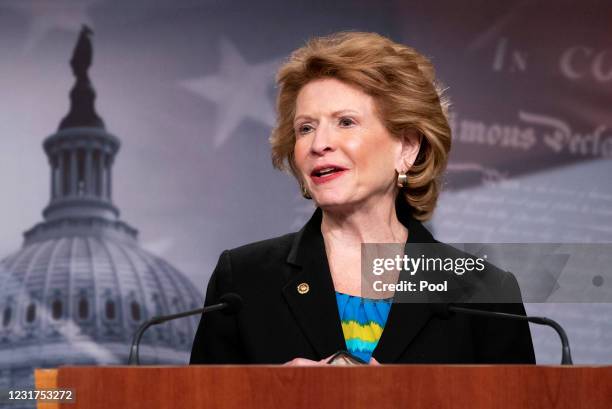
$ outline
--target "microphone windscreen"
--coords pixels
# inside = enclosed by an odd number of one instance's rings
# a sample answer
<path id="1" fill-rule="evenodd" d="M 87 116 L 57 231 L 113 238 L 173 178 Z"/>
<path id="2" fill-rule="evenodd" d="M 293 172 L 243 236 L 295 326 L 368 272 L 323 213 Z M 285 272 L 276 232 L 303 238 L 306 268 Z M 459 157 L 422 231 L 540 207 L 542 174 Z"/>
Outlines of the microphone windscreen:
<path id="1" fill-rule="evenodd" d="M 220 297 L 219 302 L 227 303 L 227 307 L 222 310 L 224 313 L 229 315 L 237 313 L 242 308 L 243 304 L 243 300 L 241 296 L 235 293 L 226 293 Z"/>

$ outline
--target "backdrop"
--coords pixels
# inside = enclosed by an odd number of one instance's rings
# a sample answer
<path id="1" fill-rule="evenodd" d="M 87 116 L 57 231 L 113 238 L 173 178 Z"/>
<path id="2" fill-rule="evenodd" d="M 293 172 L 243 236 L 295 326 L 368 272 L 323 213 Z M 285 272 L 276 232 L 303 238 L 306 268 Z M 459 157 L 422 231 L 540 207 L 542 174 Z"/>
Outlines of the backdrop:
<path id="1" fill-rule="evenodd" d="M 189 278 L 202 297 L 221 250 L 300 229 L 313 211 L 312 203 L 302 199 L 293 178 L 272 169 L 268 138 L 274 119 L 274 74 L 284 57 L 311 37 L 341 30 L 374 31 L 411 46 L 431 58 L 452 102 L 453 148 L 444 190 L 430 227 L 438 240 L 449 242 L 612 242 L 612 111 L 612 7 L 608 1 L 460 1 L 291 1 L 234 1 L 0 0 L 0 136 L 0 181 L 1 201 L 0 259 L 21 249 L 23 232 L 42 220 L 41 209 L 49 203 L 49 166 L 41 146 L 69 110 L 68 94 L 74 82 L 68 63 L 82 24 L 93 28 L 94 62 L 89 74 L 97 93 L 96 107 L 108 130 L 123 141 L 114 165 L 113 198 L 123 220 L 138 228 L 144 249 L 168 261 Z M 527 313 L 548 315 L 567 328 L 576 363 L 612 363 L 612 305 L 603 303 L 527 304 Z M 560 361 L 560 344 L 552 330 L 532 328 L 538 363 L 555 363 Z M 612 281 L 596 281 L 598 291 L 611 291 Z"/>

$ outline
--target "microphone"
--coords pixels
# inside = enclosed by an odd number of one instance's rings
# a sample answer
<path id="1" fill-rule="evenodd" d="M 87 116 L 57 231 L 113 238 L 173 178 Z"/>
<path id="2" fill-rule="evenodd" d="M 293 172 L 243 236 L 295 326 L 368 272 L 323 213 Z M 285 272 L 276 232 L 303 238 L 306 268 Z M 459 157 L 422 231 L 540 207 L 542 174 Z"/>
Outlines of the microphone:
<path id="1" fill-rule="evenodd" d="M 533 323 L 552 327 L 558 334 L 561 340 L 562 346 L 562 356 L 561 365 L 573 365 L 568 338 L 563 328 L 554 320 L 544 317 L 528 316 L 506 313 L 460 307 L 449 303 L 431 303 L 430 305 L 436 315 L 443 319 L 448 319 L 454 313 L 459 313 L 509 319 L 513 319 L 527 321 Z"/>
<path id="2" fill-rule="evenodd" d="M 235 293 L 226 293 L 220 297 L 219 303 L 204 307 L 184 312 L 163 316 L 156 316 L 143 323 L 134 334 L 130 350 L 130 354 L 128 360 L 128 365 L 139 365 L 139 345 L 144 332 L 151 326 L 160 324 L 172 320 L 198 314 L 203 314 L 215 311 L 221 311 L 229 316 L 236 313 L 243 307 L 243 300 L 241 296 Z"/>

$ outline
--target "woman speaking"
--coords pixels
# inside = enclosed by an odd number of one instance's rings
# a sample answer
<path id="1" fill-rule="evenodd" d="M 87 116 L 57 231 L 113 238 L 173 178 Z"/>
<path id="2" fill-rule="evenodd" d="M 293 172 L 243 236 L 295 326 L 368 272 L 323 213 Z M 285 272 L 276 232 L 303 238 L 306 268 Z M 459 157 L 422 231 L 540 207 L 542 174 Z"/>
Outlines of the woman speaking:
<path id="1" fill-rule="evenodd" d="M 374 33 L 347 32 L 314 39 L 294 52 L 278 72 L 277 123 L 271 137 L 273 166 L 290 172 L 297 179 L 304 198 L 313 200 L 317 208 L 301 231 L 223 251 L 208 285 L 205 305 L 215 304 L 224 293 L 235 292 L 244 299 L 244 307 L 234 316 L 216 312 L 203 315 L 193 345 L 190 363 L 285 363 L 303 365 L 324 363 L 338 351 L 344 350 L 369 363 L 535 363 L 529 327 L 526 322 L 462 315 L 442 317 L 427 303 L 395 303 L 393 297 L 371 298 L 362 296 L 361 243 L 398 243 L 410 248 L 411 243 L 437 243 L 421 222 L 432 217 L 451 144 L 451 133 L 447 117 L 447 104 L 436 84 L 432 63 L 418 52 Z M 513 275 L 490 266 L 486 271 L 488 283 L 521 297 Z M 522 302 L 498 304 L 496 310 L 525 315 Z"/>

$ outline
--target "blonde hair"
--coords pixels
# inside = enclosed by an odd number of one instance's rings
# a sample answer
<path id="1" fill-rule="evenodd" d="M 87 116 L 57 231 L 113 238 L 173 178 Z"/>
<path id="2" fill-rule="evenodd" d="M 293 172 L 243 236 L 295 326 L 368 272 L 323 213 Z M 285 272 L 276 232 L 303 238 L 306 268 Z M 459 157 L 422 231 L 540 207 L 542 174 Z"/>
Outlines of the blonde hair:
<path id="1" fill-rule="evenodd" d="M 377 108 L 384 125 L 391 134 L 398 136 L 410 130 L 416 130 L 422 137 L 420 149 L 415 162 L 408 172 L 408 188 L 401 191 L 413 210 L 413 216 L 420 220 L 430 219 L 435 207 L 441 186 L 441 177 L 445 169 L 451 145 L 451 131 L 448 120 L 448 103 L 436 81 L 433 66 L 429 60 L 412 48 L 396 43 L 376 33 L 352 32 L 342 32 L 312 39 L 304 46 L 294 51 L 278 72 L 276 80 L 279 88 L 277 99 L 277 123 L 271 134 L 272 160 L 274 167 L 281 170 L 288 170 L 300 181 L 299 173 L 294 162 L 294 152 L 295 136 L 293 124 L 298 93 L 310 81 L 322 78 L 333 78 L 357 87 L 375 99 Z"/>

